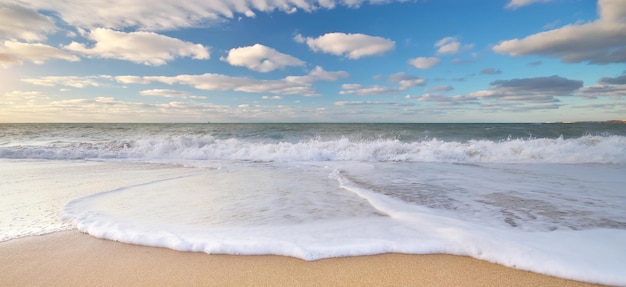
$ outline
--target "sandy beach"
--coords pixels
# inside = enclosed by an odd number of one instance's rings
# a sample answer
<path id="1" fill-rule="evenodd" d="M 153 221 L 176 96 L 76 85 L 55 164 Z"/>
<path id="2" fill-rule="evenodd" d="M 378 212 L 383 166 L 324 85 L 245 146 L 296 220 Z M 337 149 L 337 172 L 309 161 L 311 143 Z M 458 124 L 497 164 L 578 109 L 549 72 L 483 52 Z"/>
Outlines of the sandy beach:
<path id="1" fill-rule="evenodd" d="M 132 245 L 98 239 L 74 230 L 12 240 L 0 243 L 0 285 L 5 286 L 308 286 L 598 286 L 591 284 L 557 278 L 509 268 L 467 257 L 448 255 L 415 255 L 391 254 L 327 259 L 309 262 L 294 258 L 278 256 L 257 256 L 211 255 L 200 253 L 180 252 L 167 249 Z"/>

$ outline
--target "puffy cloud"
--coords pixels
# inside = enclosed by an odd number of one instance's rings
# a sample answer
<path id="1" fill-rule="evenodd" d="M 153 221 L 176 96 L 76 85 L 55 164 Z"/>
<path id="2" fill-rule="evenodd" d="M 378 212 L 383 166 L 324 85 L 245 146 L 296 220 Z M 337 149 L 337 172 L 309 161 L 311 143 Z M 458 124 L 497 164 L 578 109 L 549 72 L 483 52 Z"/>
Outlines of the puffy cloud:
<path id="1" fill-rule="evenodd" d="M 46 39 L 45 34 L 55 31 L 56 27 L 53 21 L 49 18 L 40 14 L 34 10 L 25 7 L 7 3 L 0 3 L 0 40 L 22 40 L 31 42 L 32 41 L 42 41 Z"/>
<path id="2" fill-rule="evenodd" d="M 350 59 L 358 59 L 362 57 L 377 55 L 383 54 L 391 50 L 395 47 L 395 42 L 381 37 L 367 35 L 358 33 L 354 34 L 339 33 L 328 33 L 316 38 L 308 37 L 304 37 L 298 34 L 294 39 L 296 41 L 300 43 L 306 43 L 313 51 L 326 53 L 340 56 L 344 56 Z"/>
<path id="3" fill-rule="evenodd" d="M 341 78 L 347 77 L 348 73 L 341 71 L 329 72 L 324 70 L 320 67 L 317 67 L 304 76 L 290 76 L 277 80 L 262 80 L 245 77 L 236 77 L 219 74 L 208 73 L 197 75 L 157 76 L 116 76 L 115 80 L 122 83 L 131 84 L 148 84 L 154 82 L 164 83 L 169 85 L 178 84 L 191 86 L 197 89 L 215 91 L 225 91 L 229 90 L 241 92 L 260 93 L 268 93 L 289 95 L 296 94 L 307 96 L 315 96 L 319 95 L 311 87 L 314 82 L 321 81 L 335 81 Z"/>
<path id="4" fill-rule="evenodd" d="M 13 65 L 21 64 L 25 61 L 32 62 L 36 64 L 43 64 L 45 61 L 53 59 L 59 59 L 69 61 L 78 61 L 81 59 L 74 55 L 69 54 L 62 50 L 46 45 L 38 43 L 26 43 L 11 41 L 5 41 L 0 47 L 0 65 L 6 68 Z"/>
<path id="5" fill-rule="evenodd" d="M 533 3 L 544 2 L 549 2 L 553 0 L 511 0 L 506 6 L 506 8 L 513 9 L 515 9 L 524 6 L 529 5 Z"/>
<path id="6" fill-rule="evenodd" d="M 167 89 L 151 89 L 149 90 L 144 90 L 140 91 L 140 95 L 147 96 L 157 96 L 169 98 L 195 99 L 206 99 L 206 97 L 204 96 L 196 96 L 185 93 L 184 92 Z"/>
<path id="7" fill-rule="evenodd" d="M 483 90 L 471 93 L 466 96 L 471 98 L 482 99 L 496 99 L 499 101 L 511 101 L 531 103 L 536 103 L 555 102 L 559 100 L 554 97 L 561 96 L 569 96 L 583 86 L 583 82 L 578 80 L 571 80 L 554 75 L 549 77 L 543 77 L 527 78 L 507 80 L 498 80 L 491 83 L 491 88 L 487 90 Z"/>
<path id="8" fill-rule="evenodd" d="M 493 51 L 513 56 L 536 55 L 558 58 L 563 62 L 568 63 L 588 62 L 592 64 L 626 63 L 626 6 L 622 0 L 598 0 L 599 17 L 596 21 L 580 24 L 572 24 L 556 29 L 535 34 L 522 39 L 515 39 L 503 41 L 493 47 Z"/>
<path id="9" fill-rule="evenodd" d="M 429 69 L 439 64 L 441 60 L 435 57 L 419 57 L 409 60 L 409 64 L 410 64 L 419 69 Z"/>
<path id="10" fill-rule="evenodd" d="M 103 76 L 88 76 L 84 77 L 80 76 L 48 76 L 37 78 L 25 78 L 21 81 L 36 85 L 43 86 L 48 86 L 50 87 L 59 85 L 60 86 L 72 87 L 77 88 L 84 88 L 89 86 L 98 87 L 103 85 L 98 79 L 111 79 L 111 76 L 101 75 Z"/>
<path id="11" fill-rule="evenodd" d="M 277 69 L 281 69 L 290 66 L 302 66 L 306 63 L 299 59 L 289 55 L 281 53 L 272 48 L 260 44 L 256 44 L 252 46 L 234 48 L 229 51 L 226 58 L 222 57 L 221 60 L 226 62 L 234 66 L 242 66 L 255 71 L 262 72 L 270 72 Z"/>
<path id="12" fill-rule="evenodd" d="M 99 28 L 91 31 L 87 37 L 96 43 L 91 47 L 87 47 L 85 44 L 74 42 L 64 47 L 65 49 L 83 54 L 90 57 L 118 59 L 149 65 L 157 66 L 165 64 L 177 57 L 191 57 L 195 59 L 205 60 L 210 58 L 209 49 L 200 44 L 195 44 L 151 32 L 134 32 L 126 33 L 103 28 Z"/>
<path id="13" fill-rule="evenodd" d="M 446 37 L 437 42 L 434 46 L 438 48 L 437 53 L 438 55 L 447 54 L 455 54 L 462 50 L 467 50 L 473 48 L 473 44 L 469 44 L 463 45 L 461 45 L 460 41 L 459 43 L 455 37 Z"/>

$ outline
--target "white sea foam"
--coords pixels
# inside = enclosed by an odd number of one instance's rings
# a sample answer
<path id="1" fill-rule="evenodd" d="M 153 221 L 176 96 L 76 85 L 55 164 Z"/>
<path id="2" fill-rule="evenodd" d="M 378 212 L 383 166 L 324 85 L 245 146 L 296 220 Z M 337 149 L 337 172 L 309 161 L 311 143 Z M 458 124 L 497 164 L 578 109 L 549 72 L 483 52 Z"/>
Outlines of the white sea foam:
<path id="1" fill-rule="evenodd" d="M 75 228 L 72 223 L 61 220 L 61 213 L 64 206 L 67 202 L 75 198 L 111 190 L 120 186 L 130 186 L 161 179 L 179 176 L 198 171 L 193 169 L 176 166 L 170 166 L 150 164 L 89 162 L 81 161 L 50 161 L 12 160 L 0 159 L 0 242 L 8 240 L 27 236 L 38 235 Z"/>
<path id="2" fill-rule="evenodd" d="M 132 243 L 199 252 L 237 254 L 276 254 L 311 259 L 390 252 L 413 253 L 445 253 L 466 255 L 514 267 L 576 280 L 626 286 L 626 247 L 626 193 L 626 137 L 623 125 L 583 123 L 571 125 L 486 124 L 336 125 L 180 125 L 102 124 L 0 125 L 0 241 L 76 227 L 95 236 Z"/>
<path id="3" fill-rule="evenodd" d="M 552 139 L 513 139 L 500 141 L 484 140 L 472 140 L 465 142 L 430 139 L 408 142 L 391 139 L 384 139 L 361 141 L 345 138 L 333 140 L 314 139 L 294 142 L 263 142 L 233 138 L 227 139 L 217 139 L 209 135 L 183 135 L 154 138 L 142 138 L 130 140 L 116 140 L 105 142 L 78 142 L 35 145 L 16 145 L 0 147 L 0 158 L 27 159 L 100 159 L 145 160 L 233 160 L 256 161 L 371 161 L 444 162 L 477 163 L 591 163 L 622 164 L 626 163 L 626 136 L 585 136 L 569 139 L 560 138 Z"/>
<path id="4" fill-rule="evenodd" d="M 78 229 L 98 237 L 137 244 L 166 247 L 178 250 L 230 254 L 277 254 L 311 260 L 330 257 L 375 254 L 389 252 L 426 254 L 439 253 L 466 255 L 513 267 L 571 279 L 615 285 L 626 285 L 625 264 L 626 217 L 623 213 L 626 198 L 619 187 L 626 183 L 618 177 L 625 169 L 599 165 L 582 165 L 575 168 L 568 165 L 543 165 L 537 170 L 534 165 L 463 165 L 444 163 L 341 163 L 329 165 L 310 163 L 230 163 L 219 169 L 210 169 L 199 175 L 165 180 L 120 189 L 74 200 L 65 207 L 65 215 L 74 221 Z M 521 194 L 527 195 L 518 202 L 513 201 Z"/>

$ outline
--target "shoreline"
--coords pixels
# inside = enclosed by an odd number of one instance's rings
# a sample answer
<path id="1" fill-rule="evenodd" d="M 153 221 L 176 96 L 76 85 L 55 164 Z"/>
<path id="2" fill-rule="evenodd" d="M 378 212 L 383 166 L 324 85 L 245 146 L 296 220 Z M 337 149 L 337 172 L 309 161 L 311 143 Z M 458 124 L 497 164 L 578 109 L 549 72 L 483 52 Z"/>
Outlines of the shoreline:
<path id="1" fill-rule="evenodd" d="M 423 255 L 389 254 L 323 259 L 315 261 L 306 261 L 296 258 L 272 255 L 212 255 L 201 253 L 176 251 L 164 248 L 141 246 L 100 239 L 73 230 L 15 239 L 0 243 L 0 263 L 3 267 L 0 273 L 0 285 L 5 286 L 183 286 L 603 286 L 575 281 L 514 269 L 468 257 L 442 254 Z"/>

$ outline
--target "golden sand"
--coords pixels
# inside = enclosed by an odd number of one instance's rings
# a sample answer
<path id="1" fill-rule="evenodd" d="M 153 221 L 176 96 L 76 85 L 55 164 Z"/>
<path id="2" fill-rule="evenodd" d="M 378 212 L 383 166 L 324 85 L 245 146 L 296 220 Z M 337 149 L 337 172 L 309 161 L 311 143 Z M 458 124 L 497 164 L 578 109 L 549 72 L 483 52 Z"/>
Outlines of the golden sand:
<path id="1" fill-rule="evenodd" d="M 74 230 L 46 235 L 12 240 L 0 244 L 0 286 L 598 286 L 513 269 L 467 257 L 448 255 L 416 255 L 390 254 L 327 259 L 309 262 L 294 258 L 278 256 L 209 255 L 202 253 L 180 252 L 168 249 L 139 246 L 97 239 Z"/>

